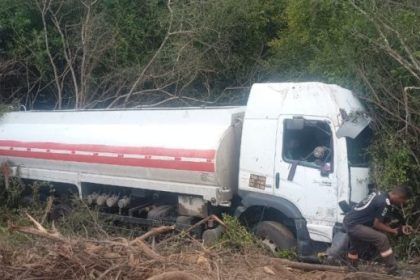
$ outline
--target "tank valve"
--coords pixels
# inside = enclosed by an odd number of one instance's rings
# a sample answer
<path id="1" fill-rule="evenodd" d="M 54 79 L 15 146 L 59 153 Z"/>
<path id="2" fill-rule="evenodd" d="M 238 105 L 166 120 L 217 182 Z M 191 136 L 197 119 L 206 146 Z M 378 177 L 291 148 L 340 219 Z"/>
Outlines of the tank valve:
<path id="1" fill-rule="evenodd" d="M 104 205 L 106 201 L 109 196 L 108 194 L 102 194 L 98 196 L 96 202 L 98 206 L 100 206 Z"/>
<path id="2" fill-rule="evenodd" d="M 129 207 L 127 206 L 129 205 L 131 200 L 130 197 L 126 196 L 123 197 L 123 198 L 118 201 L 118 207 L 122 209 L 123 208 Z"/>
<path id="3" fill-rule="evenodd" d="M 99 195 L 98 193 L 94 192 L 90 194 L 87 197 L 87 199 L 88 205 L 93 205 L 97 199 Z"/>
<path id="4" fill-rule="evenodd" d="M 119 199 L 119 196 L 117 195 L 113 195 L 109 197 L 108 197 L 106 201 L 106 205 L 111 208 L 112 207 L 116 206 L 117 203 Z"/>

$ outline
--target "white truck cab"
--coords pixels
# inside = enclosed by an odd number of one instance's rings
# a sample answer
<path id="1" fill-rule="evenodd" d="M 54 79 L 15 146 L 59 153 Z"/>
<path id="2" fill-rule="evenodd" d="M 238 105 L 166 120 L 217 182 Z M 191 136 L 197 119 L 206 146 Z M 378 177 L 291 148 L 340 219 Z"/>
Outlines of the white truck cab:
<path id="1" fill-rule="evenodd" d="M 239 194 L 242 199 L 243 208 L 239 208 L 238 215 L 261 215 L 256 219 L 267 220 L 277 219 L 283 221 L 287 219 L 295 227 L 294 231 L 301 251 L 304 255 L 309 255 L 312 246 L 308 246 L 308 234 L 311 241 L 331 243 L 333 236 L 334 228 L 342 223 L 343 215 L 338 203 L 344 201 L 350 203 L 359 201 L 368 194 L 369 172 L 367 161 L 366 150 L 371 133 L 368 127 L 369 120 L 362 105 L 352 92 L 337 86 L 314 82 L 306 83 L 287 83 L 257 84 L 253 85 L 246 110 L 243 127 L 240 157 L 239 186 Z M 274 212 L 267 215 L 268 209 Z"/>

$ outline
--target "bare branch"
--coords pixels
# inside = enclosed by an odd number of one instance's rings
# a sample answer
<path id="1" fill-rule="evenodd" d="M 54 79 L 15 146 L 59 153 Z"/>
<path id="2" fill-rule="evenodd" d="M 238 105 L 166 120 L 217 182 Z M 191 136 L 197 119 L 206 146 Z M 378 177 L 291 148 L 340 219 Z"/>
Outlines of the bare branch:
<path id="1" fill-rule="evenodd" d="M 125 103 L 127 103 L 130 98 L 140 82 L 143 78 L 146 72 L 153 63 L 165 45 L 171 35 L 171 31 L 173 22 L 173 12 L 171 6 L 171 0 L 168 0 L 167 5 L 170 15 L 169 19 L 169 23 L 168 27 L 167 32 L 159 47 L 156 51 L 152 57 L 143 69 L 142 71 L 136 80 L 133 84 L 129 92 L 125 98 Z"/>
<path id="2" fill-rule="evenodd" d="M 60 75 L 58 74 L 58 70 L 52 55 L 49 43 L 48 31 L 47 26 L 46 19 L 46 15 L 50 8 L 51 3 L 52 2 L 47 0 L 43 1 L 42 0 L 40 1 L 36 1 L 36 4 L 41 14 L 41 19 L 43 24 L 44 38 L 44 42 L 46 50 L 47 55 L 49 59 L 51 65 L 53 69 L 54 77 L 55 82 L 57 91 L 58 98 L 57 103 L 58 109 L 61 109 L 62 103 L 62 93 L 63 89 L 62 84 L 60 80 Z"/>

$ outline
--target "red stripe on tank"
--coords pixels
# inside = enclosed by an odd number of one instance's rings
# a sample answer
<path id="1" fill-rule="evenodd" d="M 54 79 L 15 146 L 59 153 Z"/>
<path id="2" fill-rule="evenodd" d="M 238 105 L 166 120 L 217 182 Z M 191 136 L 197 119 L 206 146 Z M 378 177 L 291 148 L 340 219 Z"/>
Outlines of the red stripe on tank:
<path id="1" fill-rule="evenodd" d="M 4 147 L 0 151 L 0 155 L 15 157 L 65 161 L 74 162 L 93 163 L 142 167 L 194 171 L 211 172 L 215 172 L 214 162 L 215 150 L 203 150 L 181 149 L 146 147 L 131 147 L 83 144 L 69 144 L 45 142 L 33 142 L 11 141 L 0 140 L 0 147 Z M 154 159 L 153 157 L 169 157 L 165 159 L 158 158 Z M 109 153 L 113 155 L 103 155 L 99 153 Z M 39 149 L 44 151 L 33 151 Z M 77 152 L 84 152 L 78 155 Z M 12 149 L 17 147 L 18 150 Z M 25 148 L 25 150 L 19 149 L 20 148 Z"/>
<path id="2" fill-rule="evenodd" d="M 154 155 L 159 156 L 186 157 L 213 159 L 215 155 L 215 150 L 187 149 L 162 148 L 158 147 L 138 147 L 116 146 L 92 144 L 68 144 L 52 142 L 26 142 L 20 141 L 0 140 L 0 146 L 20 147 L 31 148 L 47 149 L 87 151 L 90 152 L 104 152 L 126 154 Z"/>

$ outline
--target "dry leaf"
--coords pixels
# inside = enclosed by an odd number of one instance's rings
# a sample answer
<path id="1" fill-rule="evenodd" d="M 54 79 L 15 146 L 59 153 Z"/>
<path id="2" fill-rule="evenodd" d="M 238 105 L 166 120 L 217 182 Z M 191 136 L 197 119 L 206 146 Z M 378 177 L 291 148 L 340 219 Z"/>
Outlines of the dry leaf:
<path id="1" fill-rule="evenodd" d="M 264 272 L 266 272 L 266 273 L 271 275 L 275 275 L 275 272 L 269 267 L 268 266 L 264 266 Z"/>

